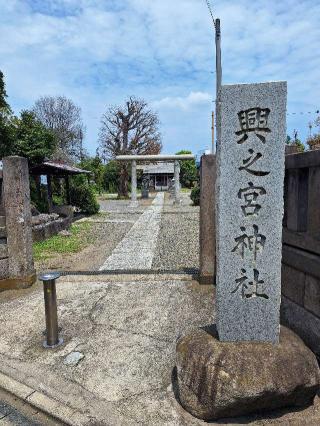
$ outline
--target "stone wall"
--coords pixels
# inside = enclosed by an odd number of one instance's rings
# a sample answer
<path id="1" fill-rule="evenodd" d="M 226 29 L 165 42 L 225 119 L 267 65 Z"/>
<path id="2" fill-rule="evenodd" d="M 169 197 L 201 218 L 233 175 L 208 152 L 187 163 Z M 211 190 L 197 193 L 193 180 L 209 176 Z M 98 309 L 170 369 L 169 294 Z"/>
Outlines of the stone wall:
<path id="1" fill-rule="evenodd" d="M 285 198 L 285 213 L 283 225 L 282 294 L 281 321 L 296 331 L 320 359 L 320 151 L 310 151 L 310 152 L 288 155 L 286 157 Z"/>
<path id="2" fill-rule="evenodd" d="M 72 223 L 72 217 L 74 216 L 70 215 L 66 217 L 58 217 L 57 219 L 41 224 L 32 226 L 32 237 L 34 242 L 39 242 L 58 234 L 61 231 L 69 229 Z"/>

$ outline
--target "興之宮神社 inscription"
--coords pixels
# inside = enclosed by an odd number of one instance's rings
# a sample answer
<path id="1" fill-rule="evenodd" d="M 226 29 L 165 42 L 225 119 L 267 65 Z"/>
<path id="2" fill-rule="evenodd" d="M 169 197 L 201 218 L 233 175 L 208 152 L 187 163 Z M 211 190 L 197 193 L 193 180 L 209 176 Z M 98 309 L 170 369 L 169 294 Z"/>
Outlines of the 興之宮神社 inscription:
<path id="1" fill-rule="evenodd" d="M 284 164 L 284 156 L 286 133 L 286 107 L 287 87 L 286 82 L 272 82 L 268 83 L 222 86 L 219 99 L 221 111 L 221 140 L 217 149 L 217 317 L 217 325 L 220 341 L 266 341 L 277 343 L 279 338 L 279 317 L 281 294 L 281 268 Z"/>

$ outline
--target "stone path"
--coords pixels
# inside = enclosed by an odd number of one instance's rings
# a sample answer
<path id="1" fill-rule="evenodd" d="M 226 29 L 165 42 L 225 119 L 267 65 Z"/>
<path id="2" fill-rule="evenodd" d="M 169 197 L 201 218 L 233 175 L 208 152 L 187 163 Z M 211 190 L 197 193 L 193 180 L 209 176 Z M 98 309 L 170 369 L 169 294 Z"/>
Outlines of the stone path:
<path id="1" fill-rule="evenodd" d="M 152 264 L 156 249 L 160 226 L 161 212 L 163 208 L 164 200 L 164 193 L 161 192 L 157 194 L 152 204 L 139 218 L 125 237 L 114 250 L 99 270 L 128 269 L 151 269 Z"/>

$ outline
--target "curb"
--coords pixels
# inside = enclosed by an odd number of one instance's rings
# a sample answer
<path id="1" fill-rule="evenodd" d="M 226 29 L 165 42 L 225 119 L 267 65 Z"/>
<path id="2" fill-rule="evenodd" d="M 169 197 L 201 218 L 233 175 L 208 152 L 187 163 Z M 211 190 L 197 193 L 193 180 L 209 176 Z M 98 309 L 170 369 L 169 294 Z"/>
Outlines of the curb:
<path id="1" fill-rule="evenodd" d="M 71 408 L 64 404 L 24 384 L 1 372 L 0 373 L 0 388 L 40 411 L 53 419 L 58 421 L 65 425 L 72 426 L 85 425 L 89 423 L 89 418 L 80 413 L 76 410 Z"/>

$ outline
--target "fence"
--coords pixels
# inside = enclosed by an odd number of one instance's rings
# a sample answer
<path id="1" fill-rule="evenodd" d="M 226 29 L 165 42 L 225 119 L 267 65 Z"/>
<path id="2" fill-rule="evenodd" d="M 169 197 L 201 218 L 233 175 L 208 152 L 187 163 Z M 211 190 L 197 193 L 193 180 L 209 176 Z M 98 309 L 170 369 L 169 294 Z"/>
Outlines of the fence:
<path id="1" fill-rule="evenodd" d="M 283 247 L 282 296 L 281 319 L 300 335 L 316 354 L 320 358 L 320 151 L 315 150 L 304 153 L 287 155 L 285 164 L 286 170 L 285 178 L 284 195 Z"/>

